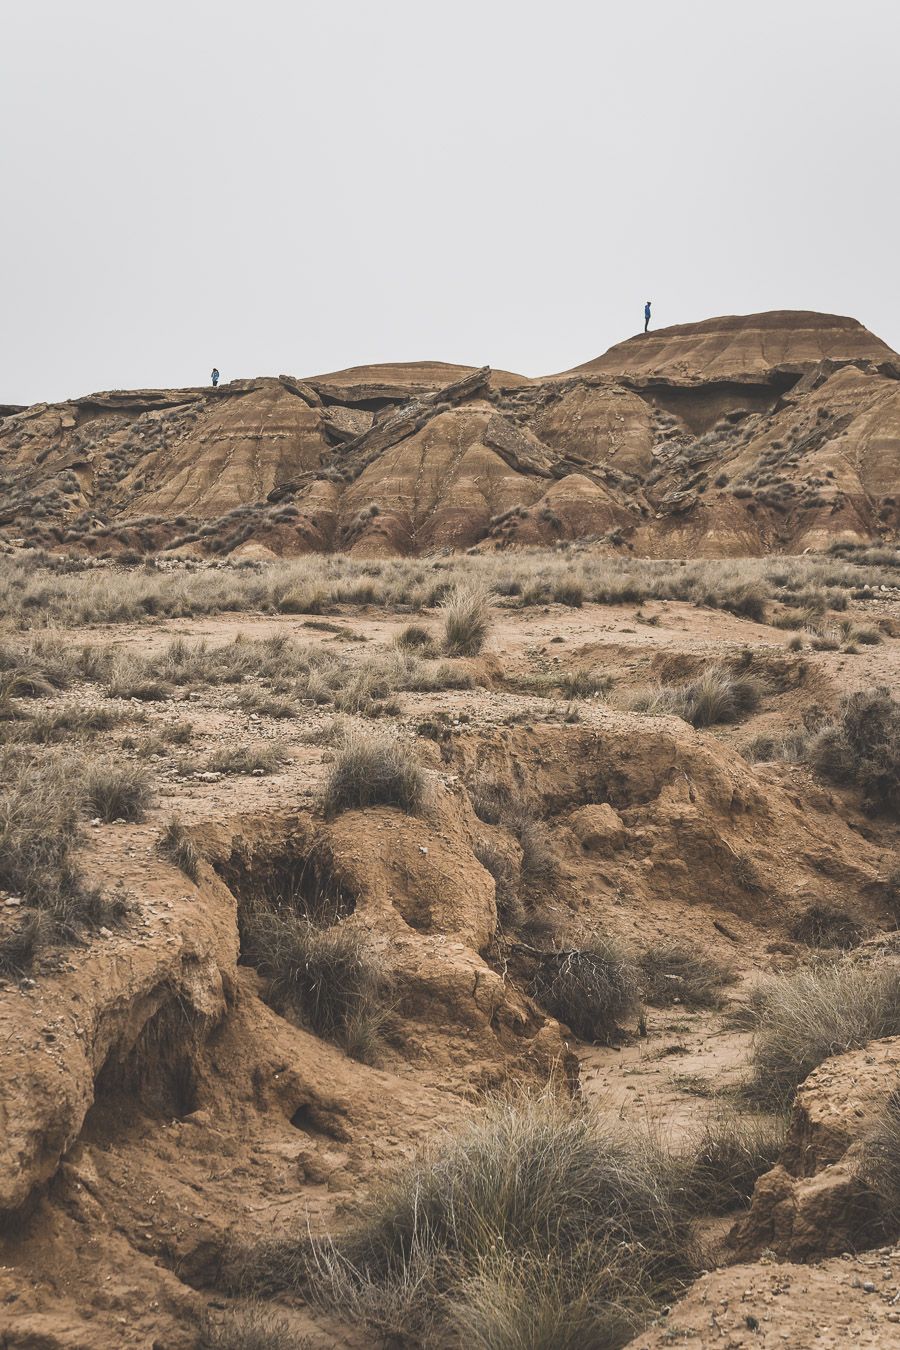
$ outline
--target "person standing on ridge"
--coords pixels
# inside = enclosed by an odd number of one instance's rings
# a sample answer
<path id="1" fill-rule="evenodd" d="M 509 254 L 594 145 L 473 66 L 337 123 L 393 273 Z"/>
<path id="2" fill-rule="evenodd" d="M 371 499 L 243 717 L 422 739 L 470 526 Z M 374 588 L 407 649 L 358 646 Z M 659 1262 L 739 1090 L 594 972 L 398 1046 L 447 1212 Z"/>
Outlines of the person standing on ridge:
<path id="1" fill-rule="evenodd" d="M 217 368 L 213 368 L 211 375 L 211 379 L 212 387 L 216 388 L 219 380 L 220 374 Z"/>
<path id="2" fill-rule="evenodd" d="M 644 330 L 645 334 L 648 331 L 651 314 L 651 303 L 649 300 L 645 303 L 644 312 L 644 317 L 645 321 Z"/>

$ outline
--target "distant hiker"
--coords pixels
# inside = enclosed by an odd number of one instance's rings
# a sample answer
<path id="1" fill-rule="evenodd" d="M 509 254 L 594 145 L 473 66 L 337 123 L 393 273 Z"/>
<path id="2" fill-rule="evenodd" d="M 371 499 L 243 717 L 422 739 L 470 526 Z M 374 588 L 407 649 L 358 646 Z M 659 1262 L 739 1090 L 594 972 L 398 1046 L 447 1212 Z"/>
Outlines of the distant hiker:
<path id="1" fill-rule="evenodd" d="M 213 388 L 217 387 L 220 376 L 220 372 L 217 368 L 213 368 L 211 375 L 211 380 Z"/>
<path id="2" fill-rule="evenodd" d="M 651 314 L 651 303 L 649 300 L 645 303 L 644 312 L 644 317 L 645 321 L 644 332 L 648 331 Z"/>

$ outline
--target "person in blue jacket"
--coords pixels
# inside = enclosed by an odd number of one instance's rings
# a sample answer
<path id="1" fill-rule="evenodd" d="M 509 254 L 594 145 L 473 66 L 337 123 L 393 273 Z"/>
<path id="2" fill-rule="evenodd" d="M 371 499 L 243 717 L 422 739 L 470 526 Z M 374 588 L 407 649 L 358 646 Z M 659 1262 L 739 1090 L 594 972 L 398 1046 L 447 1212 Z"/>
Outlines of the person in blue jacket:
<path id="1" fill-rule="evenodd" d="M 211 375 L 211 380 L 213 388 L 217 387 L 220 376 L 220 374 L 217 368 L 213 368 Z"/>
<path id="2" fill-rule="evenodd" d="M 644 317 L 645 321 L 644 330 L 645 334 L 648 331 L 651 314 L 651 303 L 649 300 L 645 303 L 644 312 Z"/>

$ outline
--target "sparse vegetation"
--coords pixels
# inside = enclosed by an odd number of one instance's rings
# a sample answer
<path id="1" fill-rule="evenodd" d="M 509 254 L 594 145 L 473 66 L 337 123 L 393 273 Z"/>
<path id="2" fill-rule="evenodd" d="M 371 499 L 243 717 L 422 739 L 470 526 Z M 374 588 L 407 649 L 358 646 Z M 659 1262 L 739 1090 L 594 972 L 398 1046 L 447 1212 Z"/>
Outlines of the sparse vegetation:
<path id="1" fill-rule="evenodd" d="M 693 948 L 676 945 L 663 945 L 646 949 L 638 959 L 641 989 L 644 1000 L 653 1006 L 666 1007 L 677 1003 L 689 1008 L 713 1008 L 721 1006 L 724 988 L 736 982 L 736 974 L 731 967 Z"/>
<path id="2" fill-rule="evenodd" d="M 323 806 L 326 814 L 381 805 L 397 807 L 410 815 L 422 811 L 426 794 L 426 778 L 412 746 L 390 732 L 368 731 L 350 727 L 336 750 L 323 792 Z"/>
<path id="3" fill-rule="evenodd" d="M 476 656 L 481 650 L 490 627 L 489 595 L 486 589 L 474 584 L 458 584 L 448 595 L 441 606 L 444 622 L 444 648 L 448 655 L 457 657 Z"/>
<path id="4" fill-rule="evenodd" d="M 798 1086 L 817 1066 L 832 1055 L 860 1048 L 872 1040 L 900 1034 L 900 968 L 887 965 L 858 965 L 847 959 L 834 966 L 815 966 L 771 979 L 760 988 L 753 1005 L 756 1022 L 751 1090 L 757 1098 L 779 1105 L 788 1101 Z"/>
<path id="5" fill-rule="evenodd" d="M 677 716 L 698 728 L 735 721 L 755 710 L 760 701 L 761 689 L 759 681 L 753 675 L 739 674 L 720 666 L 710 668 L 691 680 L 680 684 L 661 684 L 639 692 L 630 700 L 630 709 L 657 715 L 669 714 Z"/>
<path id="6" fill-rule="evenodd" d="M 322 924 L 288 906 L 276 909 L 260 902 L 243 907 L 240 918 L 243 959 L 255 966 L 268 981 L 268 999 L 279 1012 L 291 1014 L 317 1034 L 339 1043 L 357 1058 L 371 1062 L 376 1057 L 380 1034 L 389 1005 L 390 982 L 384 966 L 361 929 L 344 922 Z"/>
<path id="7" fill-rule="evenodd" d="M 465 1327 L 467 1340 L 480 1347 L 617 1347 L 624 1344 L 651 1314 L 652 1306 L 692 1274 L 694 1256 L 687 1219 L 680 1207 L 679 1168 L 651 1139 L 608 1123 L 549 1091 L 537 1097 L 493 1101 L 474 1122 L 411 1162 L 372 1194 L 357 1225 L 336 1241 L 273 1241 L 249 1258 L 247 1276 L 264 1289 L 302 1286 L 316 1301 L 375 1328 L 382 1335 L 403 1336 L 419 1344 L 432 1333 Z"/>
<path id="8" fill-rule="evenodd" d="M 637 975 L 634 963 L 616 942 L 597 929 L 586 934 L 577 947 L 544 953 L 539 956 L 532 986 L 535 997 L 556 1017 L 570 1027 L 578 1038 L 605 1044 L 613 1043 L 620 1034 L 622 1020 L 636 1011 L 638 1000 Z"/>
<path id="9" fill-rule="evenodd" d="M 189 833 L 181 821 L 173 818 L 167 825 L 160 837 L 158 846 L 161 853 L 171 861 L 190 879 L 197 882 L 199 874 L 199 853 Z"/>

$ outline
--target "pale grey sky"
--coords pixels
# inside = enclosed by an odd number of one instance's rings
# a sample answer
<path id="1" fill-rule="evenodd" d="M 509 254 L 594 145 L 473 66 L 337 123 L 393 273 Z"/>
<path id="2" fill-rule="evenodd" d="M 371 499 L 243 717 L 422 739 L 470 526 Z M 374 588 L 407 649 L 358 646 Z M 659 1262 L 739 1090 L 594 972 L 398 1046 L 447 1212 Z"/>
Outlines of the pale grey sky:
<path id="1" fill-rule="evenodd" d="M 757 0 L 751 5 L 725 0 L 454 0 L 216 0 L 6 0 L 0 6 L 0 266 L 0 402 L 55 400 L 99 389 L 205 383 L 214 362 L 224 378 L 286 372 L 304 375 L 365 362 L 431 358 L 547 374 L 589 359 L 640 328 L 643 301 L 652 298 L 656 326 L 772 308 L 810 308 L 855 315 L 894 346 L 900 346 L 897 270 L 900 6 L 893 0 Z"/>

